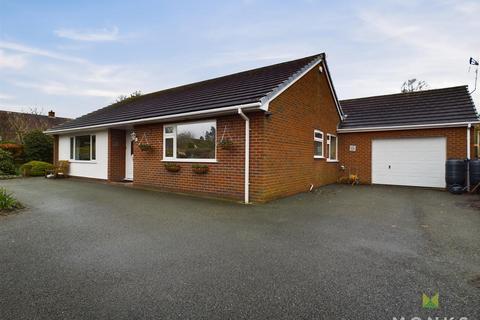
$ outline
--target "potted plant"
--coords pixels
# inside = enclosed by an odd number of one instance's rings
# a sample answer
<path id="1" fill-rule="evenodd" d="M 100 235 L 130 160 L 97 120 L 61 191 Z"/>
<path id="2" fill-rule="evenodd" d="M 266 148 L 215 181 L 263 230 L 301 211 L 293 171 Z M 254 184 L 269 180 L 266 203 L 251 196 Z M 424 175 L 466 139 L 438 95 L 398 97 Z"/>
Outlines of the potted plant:
<path id="1" fill-rule="evenodd" d="M 180 171 L 181 167 L 177 164 L 175 163 L 165 163 L 164 166 L 167 171 L 172 172 L 176 172 Z"/>
<path id="2" fill-rule="evenodd" d="M 194 173 L 201 174 L 205 174 L 209 171 L 209 167 L 207 165 L 201 164 L 193 164 L 192 166 L 192 170 Z"/>
<path id="3" fill-rule="evenodd" d="M 220 147 L 225 150 L 231 150 L 233 147 L 233 141 L 229 139 L 224 139 L 220 141 L 219 144 Z"/>
<path id="4" fill-rule="evenodd" d="M 151 145 L 148 143 L 142 143 L 138 144 L 138 145 L 140 149 L 140 150 L 145 151 L 149 151 L 153 149 L 152 145 Z"/>

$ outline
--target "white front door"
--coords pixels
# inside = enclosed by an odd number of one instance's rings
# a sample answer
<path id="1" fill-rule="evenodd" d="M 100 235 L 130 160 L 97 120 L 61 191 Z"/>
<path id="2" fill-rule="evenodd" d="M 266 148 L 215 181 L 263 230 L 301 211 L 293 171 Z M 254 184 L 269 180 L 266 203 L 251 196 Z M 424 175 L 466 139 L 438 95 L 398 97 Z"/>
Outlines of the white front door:
<path id="1" fill-rule="evenodd" d="M 432 138 L 410 138 L 388 139 L 380 139 L 372 141 L 372 183 L 379 184 L 430 187 L 445 187 L 446 138 L 442 137 L 434 137 Z"/>
<path id="2" fill-rule="evenodd" d="M 126 138 L 125 167 L 125 180 L 129 180 L 133 181 L 133 162 L 134 156 L 133 152 L 134 148 L 134 142 L 132 139 L 131 135 L 132 131 L 126 131 Z"/>

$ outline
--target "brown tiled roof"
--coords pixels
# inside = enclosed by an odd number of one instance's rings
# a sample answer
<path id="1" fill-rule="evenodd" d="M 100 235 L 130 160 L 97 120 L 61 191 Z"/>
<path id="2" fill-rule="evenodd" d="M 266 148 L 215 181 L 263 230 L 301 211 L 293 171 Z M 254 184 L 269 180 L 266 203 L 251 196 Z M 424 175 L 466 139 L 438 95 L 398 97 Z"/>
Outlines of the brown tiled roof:
<path id="1" fill-rule="evenodd" d="M 323 53 L 300 59 L 242 72 L 147 94 L 139 97 L 114 104 L 85 115 L 51 129 L 56 130 L 71 129 L 127 121 L 200 111 L 259 102 L 263 98 L 287 81 L 304 70 L 309 64 L 323 57 Z"/>
<path id="2" fill-rule="evenodd" d="M 61 124 L 69 120 L 71 120 L 71 118 L 56 117 L 50 117 L 46 115 L 35 114 L 31 113 L 16 112 L 12 111 L 0 110 L 0 117 L 17 116 L 26 117 L 24 118 L 31 119 L 32 121 L 36 120 L 40 120 L 45 121 L 51 126 L 53 126 Z"/>
<path id="3" fill-rule="evenodd" d="M 346 119 L 340 124 L 340 129 L 347 129 L 381 127 L 411 125 L 441 124 L 446 123 L 471 122 L 479 121 L 474 104 L 468 91 L 468 86 L 457 86 L 448 88 L 411 92 L 344 100 L 340 101 L 342 109 L 346 115 Z"/>

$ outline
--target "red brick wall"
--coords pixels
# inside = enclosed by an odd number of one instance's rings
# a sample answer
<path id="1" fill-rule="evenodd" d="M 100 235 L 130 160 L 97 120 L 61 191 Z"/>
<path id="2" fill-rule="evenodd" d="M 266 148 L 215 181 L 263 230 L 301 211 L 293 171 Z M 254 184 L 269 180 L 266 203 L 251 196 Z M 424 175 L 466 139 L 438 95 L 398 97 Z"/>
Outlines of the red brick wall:
<path id="1" fill-rule="evenodd" d="M 324 152 L 327 153 L 326 140 L 326 133 L 336 133 L 339 117 L 324 74 L 320 74 L 316 67 L 270 103 L 269 110 L 273 114 L 268 118 L 261 112 L 246 114 L 250 119 L 250 199 L 254 202 L 261 202 L 309 190 L 312 183 L 315 187 L 336 182 L 338 176 L 338 163 L 329 163 L 324 159 L 314 159 L 314 129 L 321 129 L 325 135 Z M 192 164 L 180 162 L 181 169 L 178 173 L 167 172 L 162 161 L 163 124 L 138 125 L 134 129 L 138 137 L 142 137 L 145 133 L 149 142 L 153 147 L 152 151 L 142 152 L 136 145 L 134 152 L 134 184 L 157 187 L 166 190 L 181 192 L 198 193 L 243 200 L 244 194 L 244 135 L 245 121 L 238 115 L 217 118 L 217 144 L 226 126 L 228 137 L 234 141 L 234 150 L 224 150 L 217 147 L 217 163 L 209 163 L 209 174 L 201 175 L 193 173 L 191 168 Z"/>
<path id="2" fill-rule="evenodd" d="M 109 129 L 108 136 L 108 181 L 122 181 L 125 177 L 125 161 L 126 139 L 126 132 L 123 130 L 113 129 Z"/>
<path id="3" fill-rule="evenodd" d="M 325 134 L 324 152 L 326 153 L 326 133 L 335 133 L 340 120 L 324 74 L 320 74 L 316 67 L 310 72 L 271 102 L 269 109 L 273 114 L 268 118 L 261 112 L 246 114 L 250 119 L 250 199 L 254 202 L 261 202 L 309 190 L 312 183 L 315 187 L 336 182 L 338 175 L 338 163 L 329 163 L 324 159 L 314 159 L 314 129 L 321 129 Z M 192 163 L 178 163 L 181 167 L 180 172 L 173 173 L 166 170 L 162 161 L 163 124 L 138 125 L 134 129 L 138 137 L 146 135 L 149 143 L 153 145 L 153 150 L 144 153 L 135 145 L 134 170 L 134 184 L 157 187 L 162 189 L 180 192 L 199 193 L 242 200 L 244 196 L 244 135 L 245 121 L 238 115 L 217 118 L 217 143 L 226 127 L 228 137 L 234 141 L 234 150 L 224 150 L 217 147 L 217 163 L 209 163 L 209 173 L 204 175 L 194 174 L 191 169 Z"/>
<path id="4" fill-rule="evenodd" d="M 340 119 L 324 73 L 320 73 L 318 68 L 314 68 L 270 103 L 269 110 L 273 113 L 265 122 L 263 141 L 263 160 L 260 172 L 263 176 L 261 197 L 262 200 L 269 200 L 302 192 L 308 191 L 312 184 L 316 187 L 337 182 L 338 176 L 338 163 L 328 162 L 324 159 L 314 159 L 314 129 L 324 131 L 324 155 L 327 156 L 327 133 L 336 134 L 336 129 Z"/>
<path id="5" fill-rule="evenodd" d="M 419 137 L 446 137 L 447 141 L 447 158 L 466 158 L 466 127 L 462 128 L 450 128 L 428 129 L 397 131 L 368 132 L 358 133 L 341 133 L 339 139 L 339 155 L 342 165 L 347 166 L 346 175 L 350 169 L 352 173 L 357 173 L 361 183 L 371 184 L 371 143 L 373 139 L 390 138 Z M 471 130 L 471 153 L 473 156 L 473 130 Z M 356 145 L 356 152 L 350 152 L 349 148 L 350 145 Z"/>
<path id="6" fill-rule="evenodd" d="M 244 171 L 245 121 L 238 115 L 217 117 L 217 131 L 216 138 L 218 144 L 224 131 L 226 137 L 233 141 L 233 149 L 225 150 L 217 146 L 216 163 L 206 163 L 209 167 L 209 172 L 205 174 L 197 174 L 191 171 L 193 162 L 177 162 L 182 169 L 178 172 L 170 172 L 166 170 L 162 161 L 163 155 L 163 124 L 137 125 L 134 129 L 137 136 L 141 138 L 145 134 L 153 149 L 149 151 L 141 151 L 136 144 L 134 150 L 134 185 L 153 186 L 165 190 L 180 192 L 194 193 L 243 200 L 244 194 Z M 251 119 L 251 138 L 252 144 L 257 143 L 263 116 L 260 112 L 247 114 Z M 254 161 L 258 161 L 257 148 L 252 145 L 252 169 Z M 258 189 L 257 185 L 253 190 Z"/>

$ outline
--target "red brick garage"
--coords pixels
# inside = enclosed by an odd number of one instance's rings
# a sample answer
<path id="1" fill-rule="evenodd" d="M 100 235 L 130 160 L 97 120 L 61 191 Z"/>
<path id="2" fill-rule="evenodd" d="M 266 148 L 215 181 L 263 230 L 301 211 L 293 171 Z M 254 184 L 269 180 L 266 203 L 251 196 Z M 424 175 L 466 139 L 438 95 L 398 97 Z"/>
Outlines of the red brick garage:
<path id="1" fill-rule="evenodd" d="M 423 186 L 428 187 L 443 187 L 444 161 L 450 158 L 470 158 L 473 151 L 473 130 L 470 126 L 478 122 L 476 111 L 466 86 L 458 87 L 347 100 L 341 102 L 346 118 L 339 128 L 339 157 L 347 172 L 358 174 L 361 183 L 374 183 Z M 379 172 L 375 181 L 376 170 L 383 174 L 380 179 Z M 399 160 L 402 168 L 395 172 L 399 165 Z M 433 183 L 431 175 L 436 175 Z M 466 147 L 468 139 L 470 146 Z M 411 174 L 411 179 L 405 176 Z M 375 157 L 382 159 L 376 161 Z"/>

